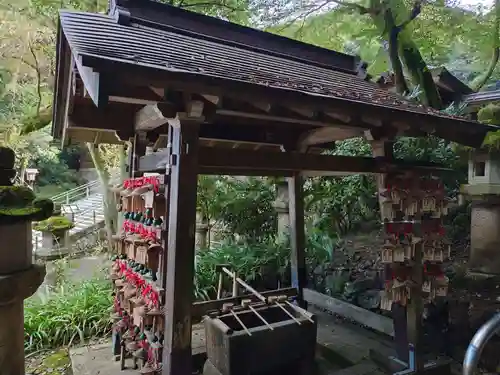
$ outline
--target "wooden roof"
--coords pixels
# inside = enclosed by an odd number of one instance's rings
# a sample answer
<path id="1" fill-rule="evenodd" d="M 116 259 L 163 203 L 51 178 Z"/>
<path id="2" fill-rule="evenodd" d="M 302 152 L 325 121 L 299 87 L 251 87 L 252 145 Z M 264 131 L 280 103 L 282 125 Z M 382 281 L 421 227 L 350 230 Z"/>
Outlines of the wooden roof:
<path id="1" fill-rule="evenodd" d="M 62 11 L 60 17 L 53 131 L 55 137 L 82 139 L 84 133 L 99 130 L 117 131 L 124 140 L 138 131 L 147 131 L 154 141 L 165 130 L 149 117 L 155 112 L 168 117 L 180 112 L 203 117 L 202 138 L 273 144 L 298 143 L 307 146 L 363 135 L 384 133 L 419 136 L 431 134 L 474 147 L 480 146 L 487 132 L 495 128 L 447 115 L 406 100 L 358 77 L 355 69 L 346 69 L 356 61 L 326 50 L 285 39 L 290 52 L 288 56 L 273 35 L 267 39 L 268 33 L 257 32 L 254 45 L 248 45 L 240 26 L 184 11 L 172 18 L 178 24 L 169 26 L 167 16 L 174 8 L 148 1 L 141 1 L 142 14 L 116 5 L 109 15 Z M 224 39 L 220 38 L 221 21 L 230 26 Z M 202 35 L 204 22 L 211 35 Z M 187 26 L 181 28 L 183 17 L 194 22 L 185 22 Z M 137 5 L 137 1 L 128 0 L 127 4 Z M 78 69 L 72 71 L 72 60 Z M 305 57 L 300 57 L 301 47 Z"/>

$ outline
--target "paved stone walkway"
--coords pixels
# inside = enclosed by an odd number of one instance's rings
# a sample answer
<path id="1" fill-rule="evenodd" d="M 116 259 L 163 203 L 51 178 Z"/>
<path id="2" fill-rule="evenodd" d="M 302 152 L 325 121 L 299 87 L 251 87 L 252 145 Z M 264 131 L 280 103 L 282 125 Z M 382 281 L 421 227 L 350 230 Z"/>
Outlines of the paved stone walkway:
<path id="1" fill-rule="evenodd" d="M 353 325 L 341 322 L 329 315 L 320 311 L 312 311 L 318 315 L 318 359 L 322 362 L 319 375 L 382 375 L 383 373 L 374 363 L 369 360 L 369 353 L 370 349 L 378 351 L 385 355 L 391 354 L 390 341 L 386 338 Z M 73 375 L 118 375 L 139 374 L 133 370 L 120 371 L 119 362 L 114 362 L 111 350 L 111 343 L 72 349 L 70 351 Z M 202 345 L 204 341 L 202 326 L 197 326 L 193 332 L 193 347 Z M 322 359 L 327 359 L 330 363 L 326 369 Z M 324 350 L 332 352 L 327 354 Z"/>
<path id="2" fill-rule="evenodd" d="M 56 262 L 61 262 L 62 260 L 46 262 L 46 276 L 44 281 L 37 291 L 37 295 L 41 296 L 47 293 L 48 288 L 54 286 L 57 278 L 58 267 L 64 268 L 65 279 L 71 282 L 75 282 L 89 280 L 95 277 L 103 274 L 103 272 L 107 272 L 108 254 L 99 254 L 97 255 L 89 255 L 81 258 L 67 259 L 67 263 L 58 265 Z"/>

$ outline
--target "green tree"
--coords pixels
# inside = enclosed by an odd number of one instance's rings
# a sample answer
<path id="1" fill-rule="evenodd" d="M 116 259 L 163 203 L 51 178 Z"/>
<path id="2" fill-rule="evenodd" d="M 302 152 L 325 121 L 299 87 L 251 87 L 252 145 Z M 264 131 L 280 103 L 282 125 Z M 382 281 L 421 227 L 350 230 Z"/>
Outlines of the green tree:
<path id="1" fill-rule="evenodd" d="M 499 10 L 498 1 L 495 2 L 496 7 L 490 10 L 480 9 L 472 11 L 449 5 L 443 1 L 425 2 L 421 1 L 387 0 L 355 0 L 349 1 L 327 0 L 323 2 L 292 2 L 295 6 L 283 8 L 282 12 L 274 12 L 281 17 L 271 16 L 266 20 L 282 26 L 273 26 L 272 30 L 329 48 L 359 54 L 366 61 L 371 62 L 370 73 L 376 75 L 388 70 L 393 70 L 396 76 L 397 89 L 402 93 L 410 91 L 410 85 L 419 87 L 421 102 L 436 108 L 442 108 L 442 104 L 429 67 L 449 65 L 452 71 L 459 71 L 461 78 L 472 79 L 471 86 L 476 89 L 480 89 L 492 78 L 499 77 L 495 70 L 498 59 L 498 39 Z M 330 7 L 330 11 L 318 15 L 318 11 L 323 11 Z"/>

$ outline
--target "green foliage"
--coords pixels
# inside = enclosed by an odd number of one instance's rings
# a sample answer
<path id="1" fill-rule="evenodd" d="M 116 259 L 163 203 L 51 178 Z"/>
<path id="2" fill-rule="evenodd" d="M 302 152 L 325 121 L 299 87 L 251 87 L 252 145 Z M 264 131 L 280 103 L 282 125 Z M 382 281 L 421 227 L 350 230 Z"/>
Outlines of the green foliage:
<path id="1" fill-rule="evenodd" d="M 224 243 L 205 251 L 198 252 L 196 256 L 195 298 L 199 300 L 215 299 L 218 279 L 216 272 L 216 264 L 230 264 L 242 279 L 257 288 L 264 285 L 269 285 L 274 289 L 278 280 L 285 284 L 289 280 L 290 260 L 290 249 L 288 244 L 276 243 L 272 237 L 257 243 Z M 309 239 L 306 248 L 306 259 L 307 267 L 310 271 L 318 264 L 323 263 L 329 260 L 335 246 L 330 239 L 315 232 Z M 231 290 L 231 286 L 227 283 L 224 290 Z"/>
<path id="2" fill-rule="evenodd" d="M 328 177 L 314 178 L 305 186 L 306 200 L 306 211 L 312 214 L 310 226 L 318 229 L 333 236 L 343 235 L 349 232 L 357 230 L 362 222 L 374 220 L 377 214 L 378 201 L 375 195 L 375 186 L 373 177 L 362 175 L 352 175 L 343 177 Z M 360 138 L 337 142 L 335 150 L 331 152 L 336 155 L 353 156 L 367 156 L 371 154 L 370 145 L 364 140 Z"/>
<path id="3" fill-rule="evenodd" d="M 38 169 L 39 173 L 37 176 L 36 185 L 41 186 L 54 185 L 63 186 L 66 191 L 79 185 L 83 182 L 79 176 L 72 170 L 70 170 L 66 162 L 61 157 L 61 151 L 55 147 L 49 147 L 42 149 L 35 149 L 30 162 L 30 165 Z"/>
<path id="4" fill-rule="evenodd" d="M 227 178 L 219 177 L 202 177 L 199 181 L 198 207 L 206 218 L 219 226 L 232 237 L 236 237 L 245 242 L 254 242 L 276 235 L 277 217 L 273 205 L 275 197 L 275 188 L 271 181 L 263 178 Z"/>
<path id="5" fill-rule="evenodd" d="M 34 225 L 34 229 L 43 232 L 58 232 L 73 229 L 74 225 L 71 220 L 64 216 L 53 216 L 45 220 L 38 222 Z"/>
<path id="6" fill-rule="evenodd" d="M 64 284 L 56 291 L 45 298 L 34 296 L 25 301 L 24 319 L 25 339 L 25 351 L 30 352 L 46 348 L 55 348 L 78 343 L 82 343 L 86 340 L 107 335 L 111 329 L 111 323 L 109 319 L 109 309 L 112 304 L 111 286 L 108 280 L 91 280 L 75 284 Z"/>
<path id="7" fill-rule="evenodd" d="M 496 15 L 494 9 L 478 6 L 470 11 L 444 1 L 424 2 L 418 16 L 403 28 L 398 37 L 400 45 L 399 55 L 405 65 L 414 84 L 419 84 L 425 93 L 426 87 L 422 81 L 426 66 L 433 67 L 443 66 L 466 82 L 471 82 L 482 73 L 486 72 L 495 46 L 498 42 L 495 32 L 499 26 L 495 25 Z M 335 0 L 318 3 L 310 0 L 275 6 L 266 19 L 273 25 L 270 29 L 275 32 L 310 43 L 335 50 L 358 55 L 370 64 L 369 72 L 376 76 L 391 69 L 390 59 L 383 43 L 389 40 L 389 30 L 385 12 L 367 12 L 360 8 L 365 6 L 372 9 L 389 8 L 398 25 L 405 23 L 410 17 L 410 6 L 415 2 L 396 0 L 383 2 L 354 0 L 348 2 Z M 489 78 L 489 82 L 499 79 L 500 70 L 496 69 Z M 332 7 L 325 11 L 329 4 L 340 4 L 340 6 Z M 417 65 L 424 62 L 421 70 Z"/>
<path id="8" fill-rule="evenodd" d="M 487 105 L 480 109 L 477 115 L 478 119 L 479 122 L 495 125 L 500 125 L 500 105 L 496 103 L 491 103 Z"/>
<path id="9" fill-rule="evenodd" d="M 447 236 L 454 242 L 459 242 L 469 238 L 470 234 L 471 226 L 471 205 L 469 201 L 468 203 L 460 206 L 454 207 L 445 218 L 445 224 Z"/>

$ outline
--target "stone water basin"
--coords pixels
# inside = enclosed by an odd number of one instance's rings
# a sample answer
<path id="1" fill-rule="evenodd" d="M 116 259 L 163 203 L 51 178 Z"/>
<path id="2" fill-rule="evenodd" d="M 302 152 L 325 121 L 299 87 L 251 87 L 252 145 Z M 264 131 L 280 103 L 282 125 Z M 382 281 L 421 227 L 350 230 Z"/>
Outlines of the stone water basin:
<path id="1" fill-rule="evenodd" d="M 206 318 L 205 323 L 207 358 L 204 369 L 204 375 L 262 375 L 284 373 L 301 375 L 311 374 L 315 365 L 315 358 L 317 327 L 315 316 L 305 310 L 298 308 L 300 312 L 289 306 L 281 304 L 297 321 L 293 319 L 277 305 L 269 305 L 254 309 L 271 325 L 271 329 L 253 312 L 249 310 L 236 313 L 248 330 L 248 333 L 231 313 L 214 318 Z M 307 314 L 313 321 L 308 320 L 303 314 Z"/>

